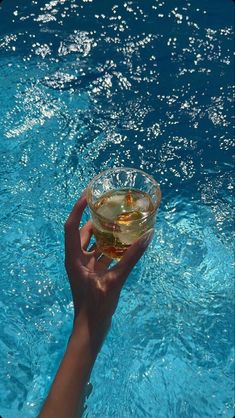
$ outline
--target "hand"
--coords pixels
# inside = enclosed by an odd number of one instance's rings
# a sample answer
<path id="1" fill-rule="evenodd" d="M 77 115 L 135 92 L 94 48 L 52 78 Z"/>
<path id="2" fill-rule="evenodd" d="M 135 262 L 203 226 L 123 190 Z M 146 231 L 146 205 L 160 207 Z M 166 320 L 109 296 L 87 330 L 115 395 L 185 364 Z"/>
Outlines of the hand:
<path id="1" fill-rule="evenodd" d="M 142 255 L 150 242 L 153 234 L 153 230 L 147 232 L 128 249 L 121 260 L 113 267 L 109 269 L 111 260 L 102 254 L 94 247 L 91 251 L 87 251 L 92 233 L 92 224 L 89 220 L 84 227 L 79 230 L 80 221 L 84 210 L 87 204 L 84 193 L 74 207 L 65 224 L 65 264 L 68 275 L 72 293 L 75 314 L 73 330 L 67 348 L 39 417 L 44 418 L 74 418 L 78 416 L 82 416 L 85 388 L 97 355 L 108 328 L 117 305 L 122 287 L 129 273 Z"/>
<path id="2" fill-rule="evenodd" d="M 87 204 L 85 194 L 83 194 L 73 208 L 65 224 L 65 265 L 71 288 L 74 306 L 75 318 L 75 323 L 79 311 L 79 318 L 84 317 L 87 319 L 89 327 L 91 333 L 102 330 L 106 332 L 118 302 L 121 290 L 129 273 L 143 254 L 152 239 L 153 234 L 153 230 L 148 231 L 131 246 L 126 252 L 121 260 L 113 267 L 109 269 L 109 266 L 112 260 L 104 255 L 95 247 L 90 251 L 87 250 L 92 234 L 92 224 L 90 220 L 79 230 L 80 221 L 84 210 Z"/>

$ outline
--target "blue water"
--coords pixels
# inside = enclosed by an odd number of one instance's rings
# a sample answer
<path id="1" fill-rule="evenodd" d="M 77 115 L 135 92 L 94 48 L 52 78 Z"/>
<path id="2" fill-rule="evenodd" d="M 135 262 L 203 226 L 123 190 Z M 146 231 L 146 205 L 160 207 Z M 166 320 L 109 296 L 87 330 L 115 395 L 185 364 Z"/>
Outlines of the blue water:
<path id="1" fill-rule="evenodd" d="M 232 63 L 234 3 L 230 0 L 183 1 L 143 0 L 120 2 L 92 0 L 11 1 L 3 0 L 0 6 L 0 88 L 1 214 L 0 381 L 0 414 L 4 418 L 36 417 L 66 346 L 72 323 L 72 309 L 70 293 L 63 264 L 63 223 L 80 193 L 95 174 L 108 167 L 129 166 L 140 168 L 151 174 L 160 182 L 163 196 L 157 221 L 155 237 L 148 252 L 131 274 L 125 287 L 111 329 L 91 377 L 92 388 L 84 415 L 88 418 L 232 418 L 234 397 L 234 316 L 232 192 L 233 188 L 232 121 L 233 116 L 232 99 L 233 69 Z"/>

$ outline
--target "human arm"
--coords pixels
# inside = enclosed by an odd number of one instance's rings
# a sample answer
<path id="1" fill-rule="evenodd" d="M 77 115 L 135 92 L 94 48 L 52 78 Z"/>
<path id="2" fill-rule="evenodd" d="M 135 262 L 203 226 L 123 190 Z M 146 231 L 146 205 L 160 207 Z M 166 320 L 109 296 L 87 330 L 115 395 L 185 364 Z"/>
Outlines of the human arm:
<path id="1" fill-rule="evenodd" d="M 86 198 L 84 194 L 75 205 L 65 224 L 65 264 L 72 293 L 74 308 L 74 323 L 72 333 L 67 348 L 52 385 L 48 396 L 40 414 L 38 418 L 72 418 L 81 417 L 85 390 L 93 366 L 111 322 L 112 316 L 117 306 L 121 290 L 129 273 L 142 255 L 150 242 L 153 234 L 152 230 L 145 234 L 128 249 L 122 259 L 113 267 L 109 268 L 111 260 L 102 254 L 95 248 L 91 251 L 87 251 L 92 233 L 92 225 L 90 220 L 79 232 L 79 226 L 83 211 L 86 206 Z"/>

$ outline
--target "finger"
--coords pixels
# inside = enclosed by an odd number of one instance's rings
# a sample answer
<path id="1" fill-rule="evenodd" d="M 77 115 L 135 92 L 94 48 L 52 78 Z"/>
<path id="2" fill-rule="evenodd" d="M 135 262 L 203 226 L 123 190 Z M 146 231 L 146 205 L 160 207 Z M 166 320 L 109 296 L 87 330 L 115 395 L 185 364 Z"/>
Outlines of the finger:
<path id="1" fill-rule="evenodd" d="M 65 224 L 65 255 L 68 260 L 74 261 L 78 258 L 81 253 L 81 247 L 80 236 L 78 228 L 80 223 L 83 212 L 87 204 L 86 197 L 84 192 L 78 201 L 77 201 L 72 210 Z"/>
<path id="2" fill-rule="evenodd" d="M 154 232 L 153 228 L 144 234 L 128 248 L 121 260 L 110 270 L 115 273 L 117 280 L 122 287 L 126 279 L 133 268 L 142 256 L 150 243 L 153 237 Z"/>
<path id="3" fill-rule="evenodd" d="M 81 218 L 84 210 L 87 205 L 86 195 L 86 191 L 84 191 L 72 209 L 72 210 L 66 222 L 69 226 L 77 228 L 79 227 Z"/>
<path id="4" fill-rule="evenodd" d="M 85 250 L 85 253 L 86 255 L 94 257 L 97 261 L 98 259 L 102 254 L 102 250 L 101 252 L 97 247 L 96 243 L 95 243 L 87 250 Z"/>
<path id="5" fill-rule="evenodd" d="M 90 241 L 91 237 L 93 233 L 92 223 L 90 219 L 81 229 L 80 231 L 81 247 L 85 250 L 87 250 L 88 245 Z"/>
<path id="6" fill-rule="evenodd" d="M 100 255 L 102 256 L 98 259 L 99 266 L 100 264 L 103 268 L 104 267 L 108 268 L 111 263 L 113 260 L 108 257 L 104 255 Z"/>

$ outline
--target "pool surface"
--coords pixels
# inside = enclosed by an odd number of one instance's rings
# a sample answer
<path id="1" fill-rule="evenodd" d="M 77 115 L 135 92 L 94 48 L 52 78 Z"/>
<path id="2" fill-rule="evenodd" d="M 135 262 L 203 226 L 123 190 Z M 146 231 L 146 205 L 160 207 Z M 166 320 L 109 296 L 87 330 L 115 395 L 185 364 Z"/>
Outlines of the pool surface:
<path id="1" fill-rule="evenodd" d="M 163 197 L 157 220 L 155 237 L 147 253 L 131 274 L 125 287 L 109 334 L 97 361 L 91 377 L 91 392 L 86 403 L 85 418 L 232 418 L 234 399 L 234 348 L 233 217 L 232 90 L 234 79 L 232 62 L 234 5 L 233 0 L 175 1 L 158 0 L 114 1 L 85 0 L 13 1 L 3 0 L 0 4 L 0 98 L 1 205 L 0 224 L 1 231 L 0 362 L 0 415 L 4 418 L 36 418 L 66 346 L 72 323 L 72 307 L 70 293 L 63 264 L 63 223 L 80 193 L 95 174 L 108 167 L 125 166 L 141 168 L 160 181 Z"/>

